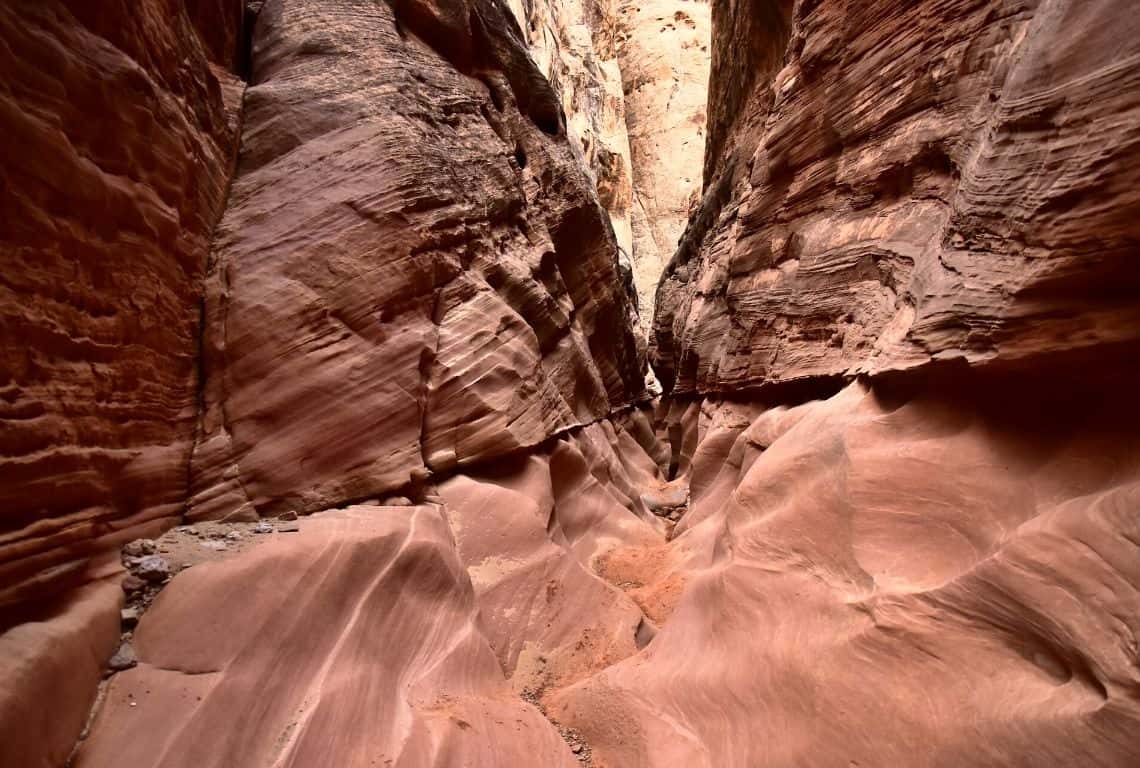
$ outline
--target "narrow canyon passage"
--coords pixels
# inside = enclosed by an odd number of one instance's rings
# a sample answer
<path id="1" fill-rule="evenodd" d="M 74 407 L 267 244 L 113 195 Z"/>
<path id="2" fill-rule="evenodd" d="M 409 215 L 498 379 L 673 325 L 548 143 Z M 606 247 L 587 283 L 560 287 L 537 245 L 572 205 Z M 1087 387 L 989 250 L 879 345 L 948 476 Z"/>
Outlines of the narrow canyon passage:
<path id="1" fill-rule="evenodd" d="M 845 2 L 825 0 L 40 0 L 0 4 L 0 127 L 12 147 L 0 173 L 0 768 L 358 768 L 385 767 L 802 768 L 1132 768 L 1140 763 L 1140 197 L 1140 24 L 1120 0 Z"/>

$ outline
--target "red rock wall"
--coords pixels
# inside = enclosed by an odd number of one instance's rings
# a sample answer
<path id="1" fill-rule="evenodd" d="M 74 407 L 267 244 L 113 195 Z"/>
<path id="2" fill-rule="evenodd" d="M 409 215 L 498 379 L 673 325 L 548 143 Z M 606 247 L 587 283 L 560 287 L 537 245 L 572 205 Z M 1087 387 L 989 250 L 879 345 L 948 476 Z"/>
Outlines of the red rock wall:
<path id="1" fill-rule="evenodd" d="M 215 245 L 207 301 L 205 412 L 195 460 L 192 516 L 199 518 L 315 510 L 422 485 L 427 476 L 537 445 L 560 431 L 599 419 L 643 395 L 643 365 L 631 327 L 632 306 L 617 271 L 615 241 L 588 178 L 569 150 L 557 96 L 531 63 L 514 22 L 497 2 L 447 4 L 299 1 L 266 3 L 256 23 L 240 168 Z"/>
<path id="2" fill-rule="evenodd" d="M 68 578 L 80 579 L 92 554 L 182 513 L 195 420 L 201 286 L 211 232 L 223 204 L 236 138 L 235 117 L 241 91 L 198 36 L 193 23 L 207 21 L 174 2 L 65 2 L 7 2 L 0 10 L 0 128 L 5 144 L 0 183 L 0 611 Z M 210 33 L 226 39 L 219 51 L 236 40 L 239 4 L 230 2 L 227 13 L 209 16 Z"/>
<path id="3" fill-rule="evenodd" d="M 1024 367 L 1046 357 L 1117 345 L 1134 353 L 1140 334 L 1140 274 L 1134 258 L 1140 239 L 1140 133 L 1140 21 L 1112 0 L 1035 2 L 822 2 L 716 3 L 705 198 L 659 288 L 653 362 L 663 383 L 678 392 L 724 392 L 799 379 L 910 368 L 941 359 Z"/>

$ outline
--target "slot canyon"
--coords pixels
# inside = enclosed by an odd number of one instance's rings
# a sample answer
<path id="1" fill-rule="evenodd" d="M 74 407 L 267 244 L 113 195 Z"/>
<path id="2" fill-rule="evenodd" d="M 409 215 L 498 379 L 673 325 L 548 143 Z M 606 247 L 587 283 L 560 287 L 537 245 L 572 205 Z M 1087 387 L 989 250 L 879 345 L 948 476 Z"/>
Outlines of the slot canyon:
<path id="1" fill-rule="evenodd" d="M 1140 764 L 1140 18 L 1125 0 L 3 0 L 0 24 L 0 768 L 1134 768 Z"/>

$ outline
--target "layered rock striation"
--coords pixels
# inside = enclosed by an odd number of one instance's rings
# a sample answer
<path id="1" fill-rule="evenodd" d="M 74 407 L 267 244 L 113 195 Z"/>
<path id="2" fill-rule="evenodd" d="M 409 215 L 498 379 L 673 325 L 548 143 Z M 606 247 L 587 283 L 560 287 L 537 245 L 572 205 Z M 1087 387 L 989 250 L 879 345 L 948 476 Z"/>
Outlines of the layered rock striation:
<path id="1" fill-rule="evenodd" d="M 207 287 L 202 421 L 193 463 L 192 519 L 312 511 L 398 491 L 416 496 L 427 477 L 537 446 L 559 432 L 597 421 L 643 397 L 643 360 L 630 321 L 636 310 L 618 271 L 614 238 L 588 178 L 571 153 L 557 95 L 532 62 L 507 9 L 493 2 L 438 7 L 423 3 L 267 2 L 257 19 L 239 170 L 217 235 Z"/>
<path id="2" fill-rule="evenodd" d="M 1140 328 L 1136 299 L 1140 286 L 1132 257 L 1137 247 L 1137 136 L 1132 127 L 1140 113 L 1135 26 L 1110 2 L 885 4 L 757 2 L 716 4 L 705 197 L 659 287 L 653 361 L 661 382 L 676 393 L 731 392 L 783 381 L 899 370 L 955 358 L 972 365 L 1025 366 L 1034 360 L 1118 346 L 1134 350 Z"/>
<path id="3" fill-rule="evenodd" d="M 8 148 L 0 173 L 0 334 L 3 340 L 0 356 L 0 489 L 0 611 L 67 583 L 80 582 L 92 554 L 181 515 L 196 414 L 201 285 L 213 226 L 222 210 L 236 146 L 240 83 L 225 70 L 242 20 L 235 3 L 220 17 L 191 13 L 178 4 L 155 1 L 135 4 L 73 2 L 9 3 L 0 12 L 4 80 L 0 117 Z M 217 49 L 202 43 L 195 24 L 207 24 Z"/>
<path id="4" fill-rule="evenodd" d="M 2 167 L 3 473 L 7 506 L 0 551 L 0 764 L 28 766 L 645 766 L 1133 766 L 1139 763 L 1140 434 L 1136 245 L 1136 22 L 1111 2 L 669 2 L 277 0 L 147 3 L 13 3 L 0 10 L 0 57 L 9 56 L 0 119 L 22 151 Z M 699 182 L 704 190 L 659 290 L 653 359 L 667 394 L 650 410 L 634 290 L 619 261 L 626 202 L 634 255 L 666 252 Z M 113 548 L 178 522 L 196 523 L 124 549 L 125 580 Z M 703 66 L 711 67 L 708 107 L 696 94 Z"/>

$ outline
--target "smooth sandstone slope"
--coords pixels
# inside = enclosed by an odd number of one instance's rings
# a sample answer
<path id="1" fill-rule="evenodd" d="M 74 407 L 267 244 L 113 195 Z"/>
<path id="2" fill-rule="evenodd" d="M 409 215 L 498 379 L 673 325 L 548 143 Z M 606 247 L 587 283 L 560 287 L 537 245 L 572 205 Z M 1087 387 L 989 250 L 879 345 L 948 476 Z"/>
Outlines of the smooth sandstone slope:
<path id="1" fill-rule="evenodd" d="M 512 457 L 447 479 L 419 506 L 358 505 L 301 518 L 298 532 L 261 537 L 243 552 L 180 572 L 143 617 L 134 637 L 140 666 L 114 677 L 74 763 L 83 768 L 119 766 L 364 766 L 578 765 L 579 757 L 538 708 L 549 692 L 576 682 L 644 648 L 655 630 L 635 601 L 598 577 L 597 565 L 618 547 L 660 546 L 660 524 L 642 505 L 638 488 L 655 481 L 656 465 L 637 443 L 649 426 L 637 415 L 582 428 L 527 456 Z"/>
<path id="2" fill-rule="evenodd" d="M 1136 123 L 1140 115 L 1140 21 L 1111 0 L 1087 2 L 796 3 L 760 0 L 750 4 L 716 3 L 705 198 L 659 288 L 652 361 L 664 386 L 676 392 L 736 392 L 772 382 L 907 368 L 956 357 L 972 364 L 1021 365 L 1043 356 L 1126 344 L 1134 351 L 1140 331 L 1140 278 L 1133 262 L 1140 236 Z"/>
<path id="3" fill-rule="evenodd" d="M 207 289 L 204 406 L 193 466 L 192 518 L 313 511 L 395 491 L 417 494 L 427 477 L 537 446 L 558 432 L 597 421 L 643 397 L 644 361 L 632 330 L 633 304 L 618 273 L 615 241 L 589 179 L 571 152 L 556 94 L 534 66 L 506 7 L 487 0 L 460 5 L 332 0 L 266 2 L 255 24 L 239 171 L 217 234 Z"/>
<path id="4" fill-rule="evenodd" d="M 644 651 L 553 695 L 547 711 L 590 742 L 595 768 L 794 766 L 913 766 L 917 768 L 1074 765 L 1125 768 L 1140 762 L 1140 669 L 1135 638 L 1140 628 L 1140 444 L 1140 413 L 1125 392 L 1100 400 L 1083 391 L 1075 403 L 1068 394 L 1026 395 L 1025 382 L 980 379 L 975 375 L 903 389 L 855 383 L 828 400 L 776 407 L 708 401 L 690 425 L 700 435 L 691 470 L 691 506 L 640 599 L 666 607 L 660 631 Z M 612 560 L 631 562 L 645 553 L 618 551 Z"/>
<path id="5" fill-rule="evenodd" d="M 654 363 L 669 396 L 662 410 L 680 477 L 689 483 L 689 508 L 664 548 L 618 548 L 607 555 L 606 571 L 638 575 L 635 597 L 661 629 L 644 651 L 550 696 L 547 712 L 590 742 L 594 766 L 1010 766 L 1082 765 L 1124 768 L 1140 762 L 1140 656 L 1135 642 L 1140 591 L 1136 339 L 1140 270 L 1127 262 L 1138 237 L 1136 179 L 1135 21 L 1120 19 L 1109 3 L 715 3 L 705 198 L 659 290 Z"/>

